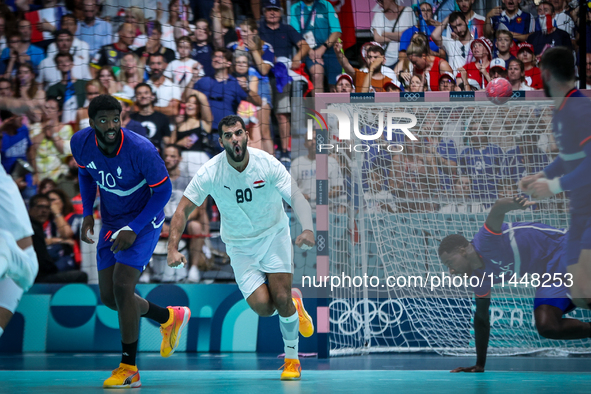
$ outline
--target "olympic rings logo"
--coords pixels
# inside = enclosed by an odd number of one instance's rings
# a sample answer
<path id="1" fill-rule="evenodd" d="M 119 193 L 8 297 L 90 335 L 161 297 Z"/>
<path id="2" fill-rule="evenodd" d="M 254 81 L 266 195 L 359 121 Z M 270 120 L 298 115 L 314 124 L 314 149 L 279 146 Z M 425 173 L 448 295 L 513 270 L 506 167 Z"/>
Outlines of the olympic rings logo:
<path id="1" fill-rule="evenodd" d="M 325 236 L 319 235 L 317 237 L 317 250 L 319 251 L 323 251 L 326 245 L 326 241 L 324 237 Z"/>
<path id="2" fill-rule="evenodd" d="M 419 100 L 421 98 L 421 94 L 414 92 L 405 92 L 403 96 L 407 101 L 411 101 L 415 102 Z"/>
<path id="3" fill-rule="evenodd" d="M 367 323 L 369 323 L 369 333 L 374 336 L 382 334 L 391 326 L 400 323 L 405 308 L 398 300 L 392 299 L 387 300 L 380 304 L 372 300 L 359 300 L 351 307 L 348 299 L 338 299 L 332 301 L 329 306 L 330 314 L 329 321 L 338 327 L 340 333 L 347 335 L 353 335 L 359 332 L 365 324 L 364 311 L 366 302 L 369 310 L 367 314 Z M 332 319 L 334 314 L 337 319 Z"/>

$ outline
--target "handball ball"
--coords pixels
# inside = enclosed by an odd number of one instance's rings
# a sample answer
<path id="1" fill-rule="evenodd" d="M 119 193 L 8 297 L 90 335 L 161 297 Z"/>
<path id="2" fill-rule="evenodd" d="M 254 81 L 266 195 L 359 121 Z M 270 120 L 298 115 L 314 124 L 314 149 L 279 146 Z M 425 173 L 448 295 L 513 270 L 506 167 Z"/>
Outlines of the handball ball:
<path id="1" fill-rule="evenodd" d="M 490 81 L 486 88 L 486 94 L 489 100 L 495 104 L 500 105 L 505 103 L 511 99 L 513 91 L 511 83 L 507 79 L 501 78 L 497 78 L 491 81 Z"/>

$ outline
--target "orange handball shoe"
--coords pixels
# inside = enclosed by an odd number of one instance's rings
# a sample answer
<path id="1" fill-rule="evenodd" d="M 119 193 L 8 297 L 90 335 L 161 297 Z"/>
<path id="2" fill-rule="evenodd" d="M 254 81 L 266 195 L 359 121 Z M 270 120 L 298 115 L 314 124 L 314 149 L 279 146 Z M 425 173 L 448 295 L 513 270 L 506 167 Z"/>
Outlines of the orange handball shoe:
<path id="1" fill-rule="evenodd" d="M 285 367 L 281 375 L 281 380 L 301 380 L 301 365 L 299 360 L 295 359 L 290 359 L 286 358 L 283 366 L 281 367 Z"/>
<path id="2" fill-rule="evenodd" d="M 132 366 L 127 364 L 121 363 L 119 367 L 112 371 L 111 377 L 105 380 L 103 384 L 103 388 L 136 388 L 141 387 L 141 384 L 139 372 L 136 366 Z"/>
<path id="3" fill-rule="evenodd" d="M 314 327 L 312 319 L 305 309 L 303 304 L 302 295 L 301 291 L 295 287 L 292 292 L 293 301 L 296 307 L 298 313 L 299 319 L 299 330 L 300 334 L 304 337 L 311 337 L 314 333 Z"/>
<path id="4" fill-rule="evenodd" d="M 169 307 L 166 308 L 170 311 L 170 320 L 161 326 L 160 330 L 163 338 L 162 340 L 160 353 L 162 357 L 169 357 L 174 353 L 179 344 L 182 331 L 189 321 L 191 314 L 190 309 L 186 307 Z"/>

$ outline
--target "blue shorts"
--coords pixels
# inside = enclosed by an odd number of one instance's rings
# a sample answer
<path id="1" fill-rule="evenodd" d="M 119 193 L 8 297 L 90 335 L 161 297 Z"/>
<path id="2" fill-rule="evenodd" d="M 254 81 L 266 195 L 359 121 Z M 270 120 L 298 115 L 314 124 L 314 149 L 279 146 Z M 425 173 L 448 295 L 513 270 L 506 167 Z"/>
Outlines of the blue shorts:
<path id="1" fill-rule="evenodd" d="M 567 265 L 569 266 L 577 263 L 579 259 L 581 251 L 585 249 L 591 249 L 591 215 L 571 215 L 570 220 L 570 226 L 567 235 Z"/>
<path id="2" fill-rule="evenodd" d="M 271 94 L 271 89 L 270 84 L 268 79 L 268 77 L 266 81 L 262 80 L 259 80 L 259 89 L 258 93 L 261 98 L 266 100 L 267 104 L 272 108 L 272 103 L 273 105 Z"/>
<path id="3" fill-rule="evenodd" d="M 100 232 L 97 250 L 97 266 L 98 272 L 112 266 L 116 263 L 124 264 L 135 268 L 142 272 L 148 264 L 158 241 L 161 233 L 162 226 L 155 229 L 149 224 L 138 234 L 135 241 L 130 248 L 119 252 L 115 255 L 110 249 L 114 243 L 110 241 L 111 234 L 116 231 L 103 227 Z"/>
<path id="4" fill-rule="evenodd" d="M 570 289 L 566 285 L 564 276 L 567 272 L 568 241 L 562 241 L 562 247 L 556 251 L 547 265 L 546 272 L 554 278 L 554 274 L 558 274 L 562 282 L 550 283 L 545 279 L 542 279 L 540 285 L 536 291 L 534 303 L 534 310 L 541 305 L 547 305 L 554 306 L 562 310 L 564 315 L 576 308 L 569 297 Z M 549 287 L 543 287 L 544 284 Z"/>

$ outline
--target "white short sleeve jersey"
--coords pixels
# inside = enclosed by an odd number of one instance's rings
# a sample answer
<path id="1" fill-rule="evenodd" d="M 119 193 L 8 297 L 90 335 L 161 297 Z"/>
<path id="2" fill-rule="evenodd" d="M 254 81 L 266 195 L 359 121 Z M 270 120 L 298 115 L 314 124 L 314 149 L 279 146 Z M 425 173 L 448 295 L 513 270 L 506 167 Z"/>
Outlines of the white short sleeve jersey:
<path id="1" fill-rule="evenodd" d="M 198 206 L 202 204 L 207 196 L 211 195 L 215 201 L 221 216 L 221 239 L 226 243 L 234 244 L 268 236 L 277 233 L 285 227 L 289 227 L 289 220 L 283 208 L 282 198 L 291 205 L 291 177 L 283 165 L 275 158 L 264 151 L 252 148 L 248 148 L 250 158 L 246 168 L 242 173 L 235 170 L 228 162 L 225 152 L 220 153 L 210 160 L 200 168 L 185 191 L 184 196 Z"/>

